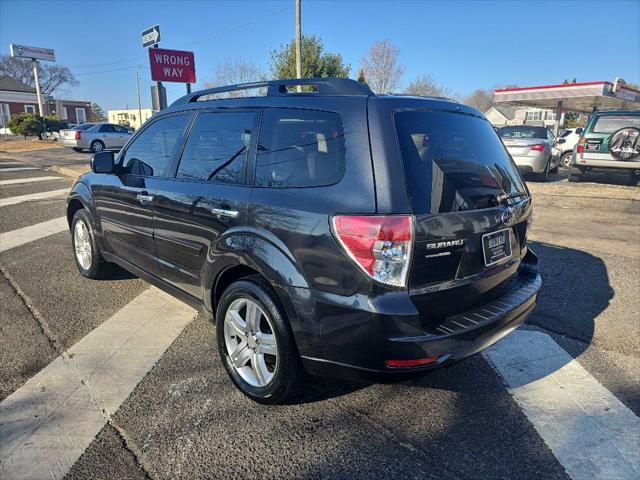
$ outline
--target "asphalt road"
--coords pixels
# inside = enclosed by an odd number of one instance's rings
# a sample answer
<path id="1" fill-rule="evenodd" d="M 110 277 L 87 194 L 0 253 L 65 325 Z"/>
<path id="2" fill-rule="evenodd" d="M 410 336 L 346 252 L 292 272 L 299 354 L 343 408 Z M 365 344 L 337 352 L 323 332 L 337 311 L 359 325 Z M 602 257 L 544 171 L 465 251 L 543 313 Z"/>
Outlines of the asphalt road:
<path id="1" fill-rule="evenodd" d="M 155 478 L 317 478 L 550 479 L 581 478 L 557 444 L 527 408 L 486 356 L 478 355 L 416 381 L 390 385 L 367 384 L 311 378 L 302 395 L 281 406 L 262 407 L 246 399 L 231 384 L 216 354 L 214 326 L 198 315 L 180 333 L 128 397 L 112 415 L 69 470 L 67 479 Z M 529 245 L 539 255 L 544 284 L 536 311 L 523 329 L 547 334 L 550 342 L 557 345 L 627 409 L 631 419 L 640 415 L 640 274 L 640 200 L 600 198 L 594 192 L 607 188 L 598 184 L 570 185 L 557 176 L 553 185 L 534 185 L 535 219 Z M 0 421 L 2 405 L 32 377 L 104 324 L 150 287 L 146 282 L 118 270 L 109 280 L 91 281 L 78 275 L 72 256 L 69 232 L 61 231 L 0 252 Z M 0 206 L 0 235 L 64 216 L 65 201 L 62 197 Z M 86 162 L 89 156 L 61 149 L 0 156 L 0 180 L 57 175 L 45 170 L 1 172 L 10 162 L 41 167 Z M 0 199 L 65 188 L 72 182 L 63 178 L 16 185 L 0 185 Z M 571 445 L 589 445 L 587 429 L 576 430 Z M 636 187 L 618 186 L 621 197 L 636 195 Z M 559 414 L 551 401 L 543 412 L 543 416 Z"/>

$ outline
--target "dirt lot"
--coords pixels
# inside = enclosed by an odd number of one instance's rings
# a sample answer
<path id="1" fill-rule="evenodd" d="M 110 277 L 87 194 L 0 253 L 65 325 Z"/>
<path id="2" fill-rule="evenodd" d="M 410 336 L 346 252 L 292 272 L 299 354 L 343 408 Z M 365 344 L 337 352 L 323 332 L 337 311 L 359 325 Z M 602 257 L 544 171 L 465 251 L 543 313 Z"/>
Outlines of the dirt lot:
<path id="1" fill-rule="evenodd" d="M 25 152 L 37 150 L 56 148 L 60 148 L 55 141 L 32 139 L 13 139 L 11 138 L 7 140 L 0 140 L 0 152 L 6 153 L 21 152 Z"/>

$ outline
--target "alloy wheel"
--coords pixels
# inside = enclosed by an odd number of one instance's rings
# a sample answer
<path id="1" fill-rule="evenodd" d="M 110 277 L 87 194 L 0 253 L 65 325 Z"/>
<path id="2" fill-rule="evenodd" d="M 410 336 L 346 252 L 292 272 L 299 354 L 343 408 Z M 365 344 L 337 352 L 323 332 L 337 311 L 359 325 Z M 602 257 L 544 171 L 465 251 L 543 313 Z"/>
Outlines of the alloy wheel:
<path id="1" fill-rule="evenodd" d="M 83 270 L 87 270 L 90 268 L 92 259 L 92 250 L 89 231 L 84 221 L 78 220 L 75 225 L 74 230 L 74 246 L 76 258 Z"/>
<path id="2" fill-rule="evenodd" d="M 269 384 L 274 378 L 278 364 L 278 352 L 276 339 L 271 321 L 268 316 L 257 303 L 248 298 L 239 298 L 232 302 L 225 314 L 224 321 L 224 336 L 226 351 L 231 364 L 240 377 L 253 387 L 263 387 Z"/>

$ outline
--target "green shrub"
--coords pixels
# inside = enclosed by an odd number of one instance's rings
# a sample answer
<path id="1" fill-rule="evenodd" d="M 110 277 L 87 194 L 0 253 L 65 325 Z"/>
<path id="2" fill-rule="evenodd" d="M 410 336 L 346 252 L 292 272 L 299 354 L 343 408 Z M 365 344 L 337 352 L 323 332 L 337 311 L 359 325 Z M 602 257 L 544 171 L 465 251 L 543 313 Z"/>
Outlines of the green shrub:
<path id="1" fill-rule="evenodd" d="M 32 113 L 21 113 L 16 115 L 13 115 L 7 125 L 13 134 L 18 135 L 22 135 L 26 138 L 28 136 L 37 136 L 41 140 L 44 129 L 43 119 L 39 115 Z"/>

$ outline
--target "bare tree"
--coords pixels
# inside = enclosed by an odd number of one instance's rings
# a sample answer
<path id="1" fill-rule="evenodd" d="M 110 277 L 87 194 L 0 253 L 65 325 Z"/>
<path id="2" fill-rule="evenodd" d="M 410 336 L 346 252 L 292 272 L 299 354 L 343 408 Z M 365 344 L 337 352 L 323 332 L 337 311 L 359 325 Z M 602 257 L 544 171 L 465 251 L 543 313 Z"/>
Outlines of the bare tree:
<path id="1" fill-rule="evenodd" d="M 417 78 L 409 84 L 405 91 L 405 94 L 417 96 L 425 96 L 445 97 L 450 95 L 450 89 L 444 85 L 440 85 L 432 78 L 430 74 L 426 74 Z"/>
<path id="2" fill-rule="evenodd" d="M 39 63 L 39 76 L 41 92 L 45 96 L 51 95 L 55 91 L 66 86 L 73 86 L 79 83 L 69 68 L 64 66 L 53 64 Z M 0 58 L 0 76 L 8 76 L 18 80 L 23 83 L 35 88 L 35 83 L 32 63 L 28 60 L 2 55 Z"/>
<path id="3" fill-rule="evenodd" d="M 492 90 L 482 89 L 476 89 L 473 93 L 464 99 L 464 103 L 474 107 L 483 112 L 485 112 L 490 109 L 493 105 L 493 94 Z"/>
<path id="4" fill-rule="evenodd" d="M 221 63 L 217 65 L 212 81 L 205 82 L 205 88 L 209 88 L 214 87 L 261 81 L 266 79 L 266 74 L 254 64 L 242 59 L 237 58 L 235 59 L 226 59 Z M 256 95 L 255 90 L 241 90 L 230 92 L 223 96 L 232 97 L 242 97 Z"/>
<path id="5" fill-rule="evenodd" d="M 398 60 L 400 50 L 386 40 L 374 42 L 369 51 L 361 60 L 361 67 L 368 84 L 371 89 L 376 93 L 385 93 L 393 91 L 399 87 L 405 68 Z"/>

